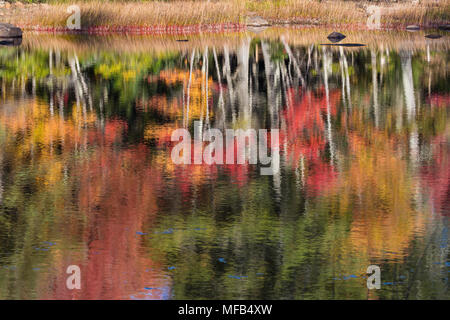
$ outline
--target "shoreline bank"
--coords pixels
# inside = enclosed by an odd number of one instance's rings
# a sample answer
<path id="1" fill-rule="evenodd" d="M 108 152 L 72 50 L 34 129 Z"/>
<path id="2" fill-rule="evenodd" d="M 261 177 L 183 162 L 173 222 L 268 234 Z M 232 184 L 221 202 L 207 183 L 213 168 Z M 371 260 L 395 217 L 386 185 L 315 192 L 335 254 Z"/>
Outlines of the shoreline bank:
<path id="1" fill-rule="evenodd" d="M 90 27 L 85 29 L 75 30 L 66 28 L 44 27 L 36 26 L 32 27 L 20 25 L 16 25 L 27 33 L 57 34 L 72 35 L 82 34 L 87 35 L 170 35 L 177 36 L 203 34 L 209 34 L 226 33 L 254 31 L 258 33 L 266 28 L 259 28 L 248 27 L 244 24 L 218 24 L 216 25 L 195 25 L 178 27 L 168 26 L 150 26 L 146 27 L 132 26 L 106 26 Z M 362 25 L 358 26 L 338 25 L 317 25 L 295 24 L 280 24 L 278 25 L 272 25 L 268 28 L 308 29 L 314 28 L 327 29 L 338 29 L 342 31 L 406 31 L 406 26 L 399 26 L 385 27 L 375 30 L 370 30 Z M 430 25 L 428 26 L 421 26 L 420 30 L 424 31 L 431 30 L 437 30 L 442 25 Z"/>

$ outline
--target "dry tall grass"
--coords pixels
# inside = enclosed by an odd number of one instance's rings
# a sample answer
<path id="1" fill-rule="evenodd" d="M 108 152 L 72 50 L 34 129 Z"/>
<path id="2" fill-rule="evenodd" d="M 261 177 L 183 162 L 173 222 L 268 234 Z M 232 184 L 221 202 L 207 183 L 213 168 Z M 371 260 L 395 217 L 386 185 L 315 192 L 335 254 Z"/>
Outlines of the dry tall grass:
<path id="1" fill-rule="evenodd" d="M 245 23 L 246 16 L 257 15 L 263 17 L 273 23 L 295 23 L 325 25 L 332 25 L 365 26 L 368 18 L 367 7 L 374 4 L 370 2 L 331 0 L 326 1 L 312 0 L 228 0 L 206 1 L 179 1 L 161 2 L 157 1 L 143 2 L 102 2 L 97 0 L 76 3 L 81 7 L 81 23 L 83 29 L 101 26 L 171 26 L 210 25 L 226 23 Z M 383 26 L 402 26 L 408 24 L 418 24 L 426 26 L 441 24 L 448 24 L 450 20 L 450 0 L 422 0 L 417 4 L 406 2 L 381 5 L 381 22 Z M 10 18 L 10 22 L 25 26 L 64 27 L 70 14 L 66 12 L 69 3 L 60 4 L 56 3 L 45 9 L 31 10 L 26 14 L 17 13 Z"/>
<path id="2" fill-rule="evenodd" d="M 188 1 L 166 2 L 145 2 L 141 3 L 131 2 L 122 3 L 114 2 L 104 2 L 96 1 L 75 3 L 80 6 L 81 14 L 81 22 L 82 28 L 87 28 L 97 26 L 151 26 L 162 25 L 166 26 L 175 25 L 183 26 L 205 24 L 234 23 L 239 22 L 240 15 L 243 11 L 243 6 L 240 1 L 234 0 L 226 0 L 224 1 L 211 3 L 205 2 L 192 2 Z M 26 25 L 55 26 L 66 26 L 66 21 L 70 14 L 66 12 L 68 4 L 53 4 L 45 10 L 34 11 L 27 17 L 16 17 L 16 22 Z"/>
<path id="3" fill-rule="evenodd" d="M 319 24 L 366 24 L 369 14 L 367 8 L 376 5 L 381 9 L 381 23 L 386 26 L 412 24 L 430 25 L 442 23 L 449 23 L 450 19 L 450 0 L 422 0 L 418 3 L 412 3 L 412 1 L 405 1 L 397 3 L 381 2 L 327 0 L 329 1 L 309 0 L 247 0 L 245 2 L 247 11 L 252 11 L 272 21 L 281 22 L 315 22 Z"/>

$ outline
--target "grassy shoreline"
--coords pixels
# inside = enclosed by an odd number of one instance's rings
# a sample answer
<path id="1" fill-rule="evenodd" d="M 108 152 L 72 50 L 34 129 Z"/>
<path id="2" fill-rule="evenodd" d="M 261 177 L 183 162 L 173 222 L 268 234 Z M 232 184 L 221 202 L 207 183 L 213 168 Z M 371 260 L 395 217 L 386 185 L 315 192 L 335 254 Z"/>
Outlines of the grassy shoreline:
<path id="1" fill-rule="evenodd" d="M 225 31 L 239 31 L 245 28 L 247 20 L 255 16 L 261 17 L 273 25 L 287 24 L 327 26 L 336 26 L 349 29 L 365 29 L 369 14 L 367 9 L 374 2 L 331 0 L 327 1 L 309 0 L 241 0 L 193 1 L 175 1 L 161 2 L 157 1 L 141 2 L 132 1 L 118 2 L 101 2 L 97 0 L 91 0 L 82 2 L 52 2 L 44 4 L 12 4 L 7 8 L 0 8 L 1 21 L 15 24 L 26 30 L 49 31 L 67 31 L 66 22 L 70 14 L 66 9 L 73 4 L 78 4 L 81 10 L 81 30 L 89 32 L 181 33 Z M 437 1 L 433 0 L 425 0 L 416 4 L 409 2 L 379 4 L 381 16 L 381 28 L 402 28 L 411 23 L 425 28 L 449 24 L 450 20 L 450 0 Z"/>

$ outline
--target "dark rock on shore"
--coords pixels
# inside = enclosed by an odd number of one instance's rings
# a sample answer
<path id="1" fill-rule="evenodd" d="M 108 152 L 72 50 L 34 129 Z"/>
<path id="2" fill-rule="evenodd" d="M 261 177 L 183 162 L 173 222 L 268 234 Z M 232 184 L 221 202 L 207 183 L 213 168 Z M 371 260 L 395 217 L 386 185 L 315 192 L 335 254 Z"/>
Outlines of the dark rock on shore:
<path id="1" fill-rule="evenodd" d="M 271 26 L 270 25 L 270 23 L 266 20 L 261 17 L 257 16 L 251 16 L 246 18 L 246 26 L 255 27 Z"/>
<path id="2" fill-rule="evenodd" d="M 446 31 L 450 31 L 450 25 L 446 24 L 448 25 L 443 25 L 439 26 L 439 29 L 442 30 Z"/>
<path id="3" fill-rule="evenodd" d="M 13 25 L 6 23 L 0 23 L 0 38 L 15 38 L 22 37 L 22 30 L 19 28 Z"/>
<path id="4" fill-rule="evenodd" d="M 340 41 L 344 39 L 345 37 L 346 39 L 346 36 L 338 32 L 331 32 L 333 33 L 329 34 L 327 38 L 332 42 L 335 43 Z"/>

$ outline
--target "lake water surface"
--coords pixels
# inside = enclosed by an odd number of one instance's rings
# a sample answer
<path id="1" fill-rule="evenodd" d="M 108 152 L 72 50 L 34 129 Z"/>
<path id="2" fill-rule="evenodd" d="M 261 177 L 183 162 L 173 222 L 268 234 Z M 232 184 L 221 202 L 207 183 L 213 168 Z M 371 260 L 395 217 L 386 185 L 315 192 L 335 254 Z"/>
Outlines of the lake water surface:
<path id="1" fill-rule="evenodd" d="M 328 30 L 269 29 L 265 32 L 192 36 L 121 36 L 25 35 L 21 47 L 0 47 L 0 299 L 449 299 L 450 155 L 450 42 L 447 37 L 427 41 L 422 32 L 349 32 L 343 43 L 365 43 L 362 47 L 326 46 Z M 280 144 L 280 170 L 273 175 L 261 175 L 259 165 L 245 164 L 210 165 L 206 164 L 177 165 L 171 161 L 171 133 L 179 127 L 193 131 L 195 122 L 204 128 L 233 129 L 279 129 Z M 81 290 L 69 290 L 66 286 L 68 265 L 79 265 L 81 272 Z M 381 290 L 367 289 L 367 266 L 378 265 L 381 269 Z"/>

